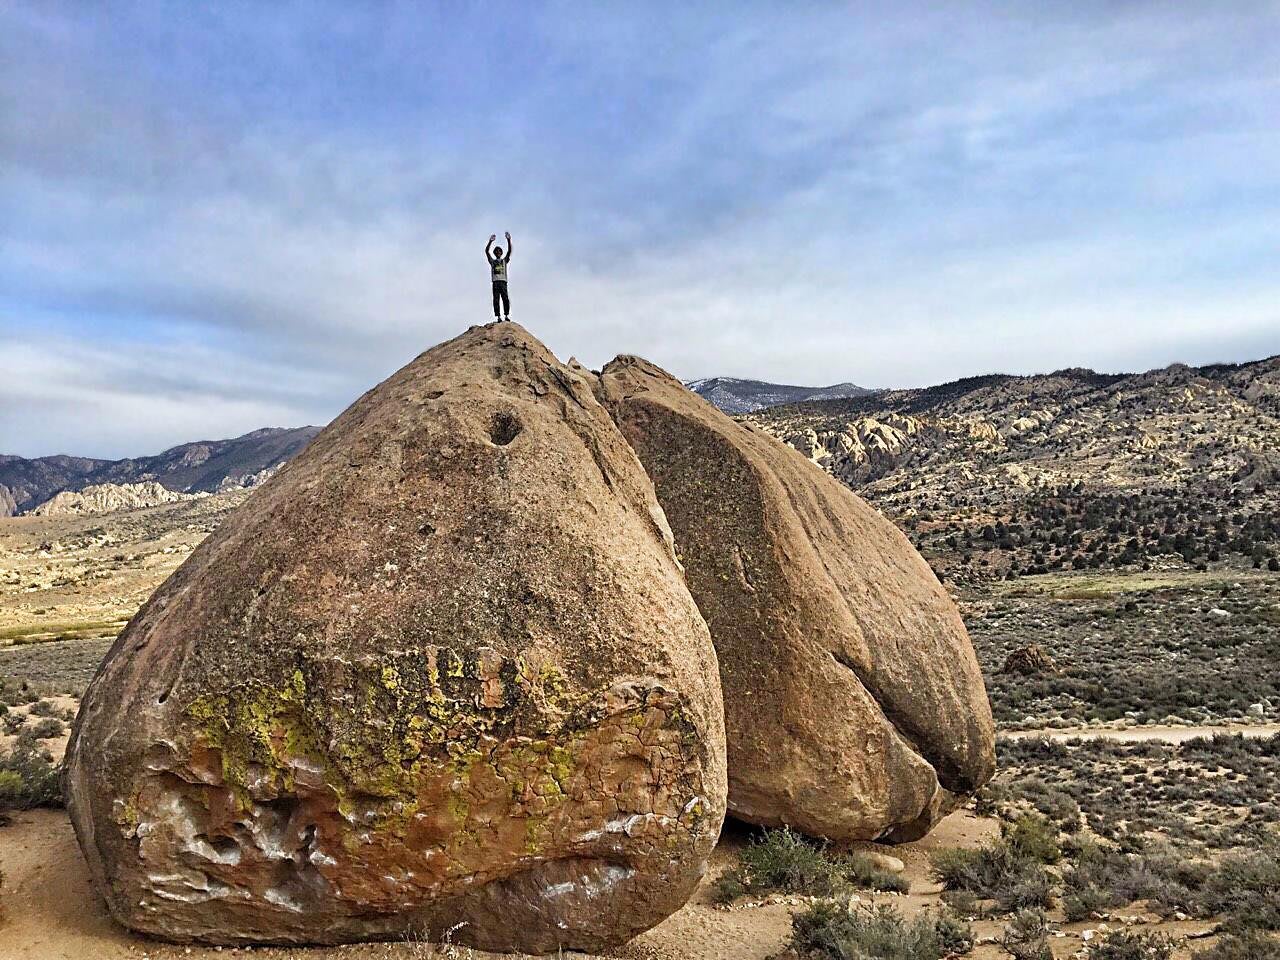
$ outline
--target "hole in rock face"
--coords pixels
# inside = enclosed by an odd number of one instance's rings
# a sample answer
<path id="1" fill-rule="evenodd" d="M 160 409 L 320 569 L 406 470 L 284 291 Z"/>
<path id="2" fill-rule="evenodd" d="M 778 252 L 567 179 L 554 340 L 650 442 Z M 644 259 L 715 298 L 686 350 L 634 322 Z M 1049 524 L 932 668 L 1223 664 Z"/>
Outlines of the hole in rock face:
<path id="1" fill-rule="evenodd" d="M 209 843 L 220 856 L 226 857 L 230 857 L 239 852 L 239 844 L 234 838 L 223 836 L 210 838 Z"/>
<path id="2" fill-rule="evenodd" d="M 493 417 L 490 429 L 490 434 L 492 442 L 497 445 L 504 446 L 510 444 L 521 431 L 522 425 L 514 414 L 505 411 L 496 413 Z"/>

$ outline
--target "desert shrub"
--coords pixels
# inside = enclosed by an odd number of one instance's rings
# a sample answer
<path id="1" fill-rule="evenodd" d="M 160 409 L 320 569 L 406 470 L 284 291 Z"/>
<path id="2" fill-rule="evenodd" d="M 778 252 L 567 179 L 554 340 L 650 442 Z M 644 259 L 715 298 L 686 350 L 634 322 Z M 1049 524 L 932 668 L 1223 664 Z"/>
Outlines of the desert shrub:
<path id="1" fill-rule="evenodd" d="M 7 713 L 3 718 L 3 728 L 6 734 L 16 734 L 24 725 L 26 721 L 25 715 L 16 713 Z"/>
<path id="2" fill-rule="evenodd" d="M 837 859 L 847 883 L 855 888 L 904 893 L 908 892 L 909 882 L 906 878 L 878 867 L 871 857 L 859 852 L 854 852 Z"/>
<path id="3" fill-rule="evenodd" d="M 1057 829 L 1041 814 L 1025 814 L 1011 824 L 1005 824 L 1002 829 L 1005 840 L 1016 853 L 1043 863 L 1055 863 L 1062 858 Z"/>
<path id="4" fill-rule="evenodd" d="M 1016 911 L 1004 932 L 1004 939 L 1020 942 L 1044 938 L 1049 934 L 1048 920 L 1043 910 L 1034 908 Z"/>
<path id="5" fill-rule="evenodd" d="M 31 684 L 24 680 L 18 684 L 13 694 L 12 705 L 29 705 L 34 703 L 41 699 L 41 693 L 34 688 Z"/>
<path id="6" fill-rule="evenodd" d="M 1218 737 L 1187 741 L 1183 744 L 1131 744 L 1097 741 L 1070 742 L 1055 754 L 1049 746 L 1031 739 L 1001 741 L 1000 750 L 1005 767 L 995 785 L 995 812 L 1009 820 L 1029 806 L 1037 808 L 1037 796 L 1045 792 L 1047 779 L 1078 804 L 1092 833 L 1136 849 L 1144 836 L 1162 835 L 1189 851 L 1256 847 L 1270 830 L 1270 802 L 1280 795 L 1280 744 L 1269 738 Z M 1240 807 L 1253 807 L 1255 812 L 1248 819 L 1239 817 Z M 1064 836 L 1064 849 L 1072 842 Z"/>
<path id="7" fill-rule="evenodd" d="M 983 902 L 971 892 L 963 890 L 948 890 L 943 893 L 942 898 L 950 910 L 960 916 L 970 918 L 977 918 L 985 916 L 987 912 Z"/>
<path id="8" fill-rule="evenodd" d="M 1260 931 L 1252 930 L 1241 934 L 1228 934 L 1208 949 L 1194 954 L 1195 960 L 1280 960 L 1280 941 Z"/>
<path id="9" fill-rule="evenodd" d="M 1225 855 L 1208 877 L 1198 895 L 1197 902 L 1202 912 L 1211 915 L 1225 915 L 1224 929 L 1238 934 L 1249 930 L 1280 931 L 1280 859 L 1274 844 L 1267 849 Z"/>
<path id="10" fill-rule="evenodd" d="M 1026 791 L 1027 798 L 1038 811 L 1058 825 L 1060 829 L 1069 831 L 1077 829 L 1080 822 L 1081 812 L 1078 802 L 1063 790 L 1040 782 Z"/>
<path id="11" fill-rule="evenodd" d="M 16 809 L 27 809 L 44 806 L 60 806 L 62 801 L 58 767 L 54 765 L 48 752 L 37 747 L 33 740 L 22 736 L 12 750 L 0 752 L 0 811 Z"/>
<path id="12" fill-rule="evenodd" d="M 0 679 L 0 702 L 5 702 L 10 708 L 34 702 L 40 699 L 39 695 L 34 691 L 26 681 L 15 681 L 11 679 Z"/>
<path id="13" fill-rule="evenodd" d="M 935 931 L 943 949 L 944 956 L 960 955 L 969 953 L 975 944 L 974 931 L 969 923 L 949 912 L 942 912 L 934 916 Z"/>
<path id="14" fill-rule="evenodd" d="M 1085 839 L 1078 844 L 1073 863 L 1063 871 L 1064 909 L 1069 920 L 1085 919 L 1092 914 L 1139 900 L 1148 900 L 1166 912 L 1178 908 L 1193 909 L 1199 888 L 1203 885 L 1209 869 L 1205 863 L 1177 854 L 1165 844 L 1138 838 L 1128 838 L 1129 844 L 1120 847 L 1104 846 Z"/>
<path id="15" fill-rule="evenodd" d="M 1156 933 L 1134 933 L 1124 930 L 1118 930 L 1106 934 L 1089 943 L 1087 950 L 1088 960 L 1168 960 L 1172 956 L 1173 941 L 1164 935 Z"/>
<path id="16" fill-rule="evenodd" d="M 1053 960 L 1047 939 L 1050 932 L 1047 919 L 1041 909 L 1026 909 L 1017 911 L 1001 937 L 1000 944 L 1014 960 Z"/>
<path id="17" fill-rule="evenodd" d="M 29 715 L 40 717 L 52 717 L 57 715 L 57 709 L 51 700 L 41 699 L 29 707 Z"/>
<path id="18" fill-rule="evenodd" d="M 1052 899 L 1053 879 L 1040 862 L 1017 851 L 1007 843 L 1000 842 L 976 850 L 948 849 L 939 851 L 932 856 L 932 871 L 947 891 L 965 891 L 979 898 L 993 900 L 1001 910 L 1012 910 L 1036 906 L 1047 906 Z"/>
<path id="19" fill-rule="evenodd" d="M 1021 942 L 1002 942 L 1002 946 L 1012 960 L 1054 960 L 1050 947 L 1046 939 L 1038 939 L 1033 941 Z"/>
<path id="20" fill-rule="evenodd" d="M 973 936 L 967 924 L 945 915 L 923 914 L 909 921 L 890 905 L 851 907 L 831 901 L 822 901 L 794 915 L 790 947 L 808 960 L 852 960 L 859 957 L 868 960 L 936 960 L 973 949 Z"/>
<path id="21" fill-rule="evenodd" d="M 1092 886 L 1085 886 L 1066 893 L 1063 898 L 1063 907 L 1066 919 L 1070 922 L 1083 920 L 1104 912 L 1109 908 L 1116 905 L 1111 891 Z"/>
<path id="22" fill-rule="evenodd" d="M 1010 816 L 1018 803 L 1025 803 L 1057 825 L 1063 831 L 1073 831 L 1079 828 L 1081 812 L 1078 802 L 1068 793 L 1037 776 L 1026 776 L 1011 782 L 993 781 L 985 786 L 975 800 L 975 811 L 981 816 Z M 1059 757 L 1042 757 L 1040 762 L 1051 763 L 1060 769 L 1060 765 L 1070 766 L 1070 754 Z"/>
<path id="23" fill-rule="evenodd" d="M 62 721 L 53 717 L 47 717 L 38 721 L 28 732 L 33 739 L 49 739 L 61 736 L 65 730 Z"/>
<path id="24" fill-rule="evenodd" d="M 729 904 L 738 898 L 747 894 L 749 888 L 743 883 L 740 872 L 736 868 L 721 875 L 712 886 L 712 898 L 716 903 Z"/>
<path id="25" fill-rule="evenodd" d="M 879 869 L 865 853 L 833 854 L 822 844 L 811 841 L 786 828 L 768 831 L 740 852 L 738 864 L 719 879 L 713 894 L 719 902 L 729 902 L 740 896 L 778 891 L 819 896 L 829 896 L 853 887 L 905 892 L 908 885 L 904 878 Z"/>

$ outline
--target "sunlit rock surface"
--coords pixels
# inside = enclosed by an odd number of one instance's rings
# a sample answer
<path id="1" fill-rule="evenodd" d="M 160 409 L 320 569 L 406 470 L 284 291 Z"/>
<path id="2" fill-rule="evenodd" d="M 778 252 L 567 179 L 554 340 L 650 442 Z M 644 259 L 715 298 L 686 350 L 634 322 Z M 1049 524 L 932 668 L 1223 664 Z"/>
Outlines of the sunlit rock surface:
<path id="1" fill-rule="evenodd" d="M 792 448 L 756 429 L 733 421 L 654 365 L 635 357 L 620 357 L 604 368 L 597 389 L 649 472 L 674 533 L 690 589 L 711 629 L 722 671 L 728 748 L 730 813 L 754 823 L 791 826 L 807 833 L 832 838 L 916 839 L 991 777 L 995 767 L 992 717 L 977 660 L 958 611 L 923 559 L 894 525 Z"/>
<path id="2" fill-rule="evenodd" d="M 410 934 L 507 951 L 605 950 L 679 909 L 698 882 L 722 821 L 726 790 L 721 702 L 714 649 L 673 554 L 670 531 L 642 466 L 584 380 L 516 324 L 480 326 L 427 352 L 356 402 L 228 519 L 154 595 L 119 638 L 84 698 L 68 753 L 67 792 L 72 818 L 99 891 L 119 922 L 162 938 L 219 942 L 333 942 Z"/>

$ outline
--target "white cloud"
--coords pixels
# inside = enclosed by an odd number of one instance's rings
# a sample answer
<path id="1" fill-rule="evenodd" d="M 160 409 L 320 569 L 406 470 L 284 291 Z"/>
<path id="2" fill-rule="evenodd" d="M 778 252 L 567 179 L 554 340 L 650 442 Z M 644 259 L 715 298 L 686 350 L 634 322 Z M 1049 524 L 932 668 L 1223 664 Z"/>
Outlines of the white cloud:
<path id="1" fill-rule="evenodd" d="M 1041 9 L 1032 16 L 997 3 L 964 7 L 772 10 L 748 5 L 728 21 L 689 11 L 656 29 L 642 8 L 553 7 L 501 54 L 513 62 L 491 71 L 485 17 L 434 46 L 349 11 L 342 84 L 334 84 L 330 38 L 288 18 L 218 34 L 216 23 L 182 42 L 209 45 L 208 76 L 172 59 L 174 25 L 125 15 L 88 25 L 38 9 L 0 14 L 0 60 L 11 64 L 0 86 L 0 275 L 0 452 L 137 454 L 189 438 L 328 419 L 364 389 L 428 346 L 490 316 L 483 237 L 513 230 L 512 313 L 558 353 L 597 366 L 619 352 L 640 352 L 685 377 L 731 373 L 783 381 L 915 385 L 1000 369 L 1016 372 L 1079 365 L 1112 369 L 1280 352 L 1280 138 L 1274 5 L 1170 16 L 1161 4 Z"/>

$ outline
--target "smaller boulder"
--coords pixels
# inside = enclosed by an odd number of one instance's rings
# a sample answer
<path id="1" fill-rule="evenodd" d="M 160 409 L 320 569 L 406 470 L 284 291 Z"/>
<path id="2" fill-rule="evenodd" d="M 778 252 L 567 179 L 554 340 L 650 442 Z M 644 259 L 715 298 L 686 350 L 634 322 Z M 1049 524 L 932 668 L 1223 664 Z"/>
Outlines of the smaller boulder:
<path id="1" fill-rule="evenodd" d="M 869 861 L 878 869 L 887 873 L 900 874 L 905 871 L 905 862 L 899 858 L 877 851 L 864 851 Z"/>
<path id="2" fill-rule="evenodd" d="M 791 446 L 729 418 L 664 371 L 637 357 L 618 357 L 601 372 L 597 391 L 648 471 L 676 542 L 690 590 L 708 624 L 718 653 L 723 688 L 728 755 L 730 811 L 740 819 L 767 826 L 783 825 L 832 840 L 916 840 L 991 777 L 995 767 L 993 722 L 978 663 L 957 609 L 922 557 L 891 522 Z"/>

